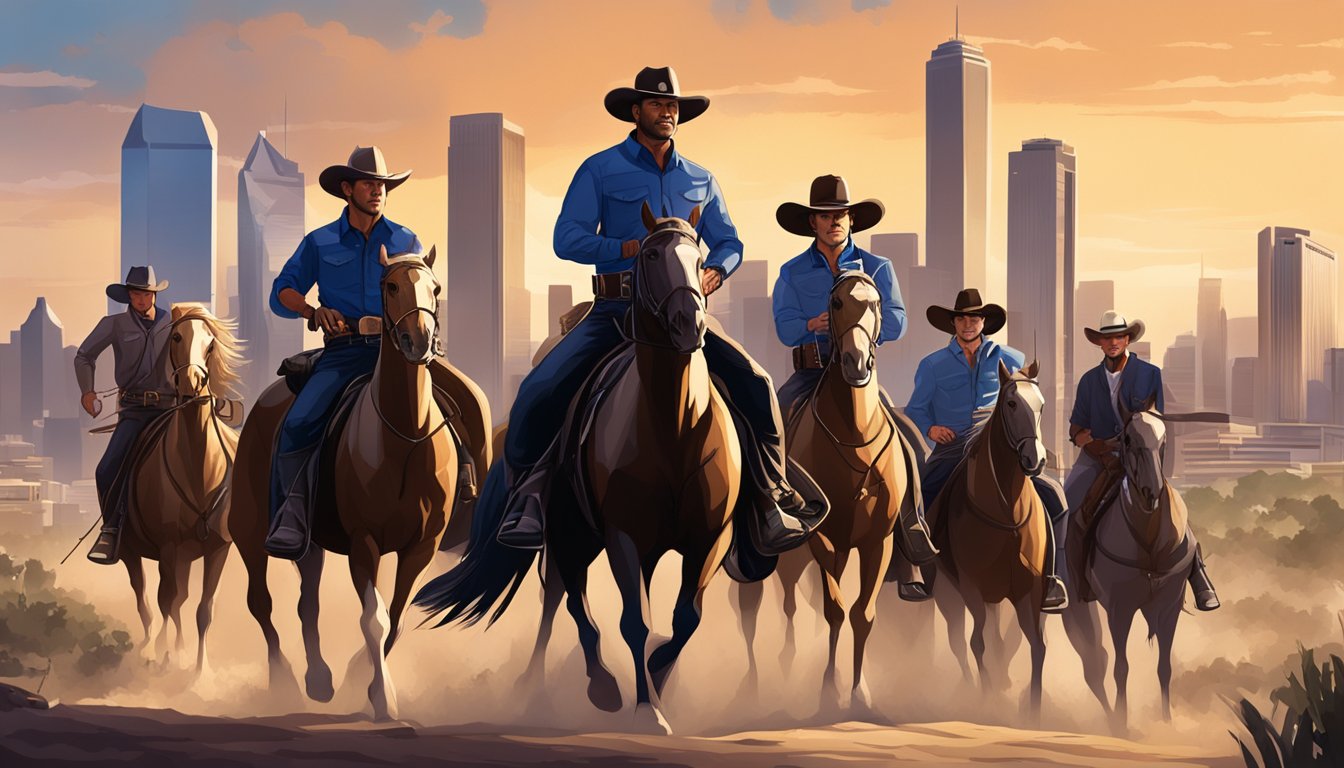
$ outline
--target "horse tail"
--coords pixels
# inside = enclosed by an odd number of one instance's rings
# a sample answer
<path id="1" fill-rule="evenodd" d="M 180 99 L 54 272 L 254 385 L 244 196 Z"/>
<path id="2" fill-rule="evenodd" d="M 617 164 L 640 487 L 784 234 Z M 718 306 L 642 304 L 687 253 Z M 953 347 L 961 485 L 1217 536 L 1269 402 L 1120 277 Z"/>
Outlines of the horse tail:
<path id="1" fill-rule="evenodd" d="M 501 462 L 497 460 L 488 473 L 476 506 L 469 540 L 463 559 L 453 568 L 431 580 L 417 592 L 412 604 L 425 610 L 428 615 L 422 625 L 441 615 L 436 627 L 452 623 L 462 623 L 470 627 L 489 615 L 487 626 L 499 619 L 513 599 L 537 553 L 505 546 L 497 542 L 496 535 L 505 512 L 508 490 L 505 486 L 505 473 Z"/>

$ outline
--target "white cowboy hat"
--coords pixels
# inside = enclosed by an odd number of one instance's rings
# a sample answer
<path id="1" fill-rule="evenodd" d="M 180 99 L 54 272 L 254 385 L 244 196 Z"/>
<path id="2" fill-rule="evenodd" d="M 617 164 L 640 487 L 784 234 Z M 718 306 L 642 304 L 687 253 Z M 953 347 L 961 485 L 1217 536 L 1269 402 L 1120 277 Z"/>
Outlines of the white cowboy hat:
<path id="1" fill-rule="evenodd" d="M 1084 327 L 1084 332 L 1088 340 L 1093 344 L 1100 345 L 1102 337 L 1127 334 L 1131 343 L 1140 340 L 1145 330 L 1145 325 L 1142 320 L 1127 321 L 1125 317 L 1115 310 L 1109 310 L 1102 314 L 1098 329 Z"/>

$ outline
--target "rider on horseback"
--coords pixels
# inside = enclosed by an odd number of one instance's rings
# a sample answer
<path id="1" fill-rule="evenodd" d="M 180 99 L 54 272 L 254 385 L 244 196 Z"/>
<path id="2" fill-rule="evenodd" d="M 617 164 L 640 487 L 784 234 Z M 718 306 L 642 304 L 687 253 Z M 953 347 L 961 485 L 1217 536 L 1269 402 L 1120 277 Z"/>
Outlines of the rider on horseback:
<path id="1" fill-rule="evenodd" d="M 1151 397 L 1159 413 L 1165 410 L 1160 367 L 1127 352 L 1127 347 L 1143 335 L 1146 325 L 1140 320 L 1129 322 L 1118 312 L 1111 310 L 1104 313 L 1097 329 L 1084 328 L 1088 341 L 1101 347 L 1105 355 L 1102 362 L 1081 375 L 1070 421 L 1070 439 L 1081 451 L 1064 484 L 1070 509 L 1078 510 L 1070 530 L 1069 561 L 1072 572 L 1080 574 L 1089 554 L 1084 551 L 1086 531 L 1095 525 L 1094 517 L 1107 506 L 1101 503 L 1122 476 L 1118 439 L 1123 427 L 1118 404 L 1123 401 L 1130 411 L 1140 411 Z M 1188 580 L 1200 611 L 1214 611 L 1220 604 L 1205 568 L 1201 548 L 1197 547 Z M 1092 599 L 1084 579 L 1077 578 L 1084 600 Z"/>
<path id="2" fill-rule="evenodd" d="M 645 68 L 635 77 L 634 88 L 617 88 L 606 95 L 605 107 L 612 116 L 637 126 L 623 142 L 591 157 L 581 165 L 566 194 L 553 237 L 557 255 L 573 262 L 596 265 L 593 310 L 524 378 L 511 411 L 504 453 L 511 498 L 498 538 L 501 543 L 520 548 L 539 548 L 543 540 L 543 499 L 552 467 L 540 461 L 563 424 L 568 403 L 598 362 L 623 341 L 622 321 L 631 305 L 634 260 L 646 231 L 640 208 L 647 202 L 656 216 L 689 219 L 693 208 L 701 211 L 696 229 L 709 249 L 700 281 L 705 295 L 714 292 L 742 261 L 742 247 L 714 176 L 676 151 L 672 138 L 678 124 L 696 118 L 708 108 L 708 98 L 681 95 L 672 68 Z M 760 549 L 768 553 L 786 550 L 803 542 L 826 508 L 823 501 L 806 499 L 786 483 L 782 424 L 769 377 L 734 342 L 709 332 L 703 348 L 711 373 L 723 382 L 738 417 L 749 427 L 750 439 L 743 451 L 751 486 L 757 490 L 754 508 L 762 517 Z"/>
<path id="3" fill-rule="evenodd" d="M 931 305 L 925 313 L 932 326 L 953 336 L 947 346 L 921 359 L 915 375 L 915 387 L 905 412 L 934 446 L 921 479 L 926 509 L 932 509 L 933 503 L 987 420 L 1000 392 L 999 362 L 1012 372 L 1022 368 L 1025 358 L 1019 350 L 999 345 L 987 338 L 1004 327 L 1006 311 L 997 304 L 984 304 L 977 289 L 969 288 L 958 292 L 953 308 Z M 1056 574 L 1056 544 L 1048 548 L 1045 566 L 1042 611 L 1057 612 L 1067 606 L 1067 594 L 1063 583 Z M 1031 479 L 1052 521 L 1051 532 L 1065 517 L 1064 493 L 1053 480 L 1040 474 Z"/>
<path id="4" fill-rule="evenodd" d="M 904 333 L 906 316 L 898 283 L 889 260 L 857 247 L 850 234 L 874 227 L 885 213 L 880 201 L 873 199 L 851 202 L 844 178 L 830 174 L 813 180 L 808 206 L 788 202 L 777 208 L 776 219 L 786 231 L 814 239 L 810 248 L 783 264 L 773 292 L 773 310 L 777 335 L 786 346 L 793 347 L 794 372 L 778 393 L 780 410 L 787 418 L 796 403 L 815 391 L 832 351 L 828 302 L 836 276 L 847 270 L 859 270 L 872 277 L 881 298 L 881 321 L 879 338 L 872 340 L 874 344 L 898 340 Z M 916 565 L 931 561 L 937 553 L 918 509 L 905 506 L 899 524 L 912 560 Z M 881 393 L 883 403 L 896 414 L 884 389 Z"/>
<path id="5" fill-rule="evenodd" d="M 94 389 L 96 359 L 103 350 L 112 345 L 115 361 L 115 381 L 119 391 L 117 424 L 94 475 L 104 522 L 99 535 L 87 556 L 92 562 L 107 565 L 116 563 L 119 558 L 120 531 L 124 513 L 124 492 L 109 498 L 115 486 L 124 490 L 127 483 L 116 481 L 128 468 L 124 467 L 129 453 L 146 426 L 176 402 L 176 392 L 168 377 L 168 369 L 163 363 L 170 325 L 168 314 L 155 305 L 156 294 L 168 287 L 168 281 L 156 282 L 153 266 L 130 267 L 124 283 L 107 285 L 106 294 L 114 301 L 128 305 L 126 312 L 104 317 L 77 350 L 74 360 L 76 379 L 82 393 L 80 404 L 91 417 L 101 412 L 101 403 Z"/>

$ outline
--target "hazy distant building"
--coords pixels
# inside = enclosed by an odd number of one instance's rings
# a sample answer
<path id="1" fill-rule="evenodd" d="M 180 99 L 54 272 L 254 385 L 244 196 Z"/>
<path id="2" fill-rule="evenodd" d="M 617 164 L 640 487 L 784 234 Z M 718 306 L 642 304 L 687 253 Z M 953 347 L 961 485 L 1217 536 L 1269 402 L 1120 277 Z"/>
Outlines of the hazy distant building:
<path id="1" fill-rule="evenodd" d="M 1221 411 L 1227 409 L 1227 317 L 1222 298 L 1222 280 L 1218 278 L 1201 278 L 1198 285 L 1196 333 L 1198 352 L 1198 373 L 1201 401 L 1198 406 L 1208 410 Z"/>
<path id="2" fill-rule="evenodd" d="M 1139 358 L 1152 362 L 1151 341 L 1139 341 L 1129 345 L 1128 349 L 1129 353 L 1138 356 Z"/>
<path id="3" fill-rule="evenodd" d="M 990 67 L 983 50 L 957 37 L 936 47 L 926 65 L 926 211 L 926 265 L 949 273 L 956 288 L 973 287 L 985 292 L 990 165 L 989 154 Z"/>
<path id="4" fill-rule="evenodd" d="M 1166 403 L 1167 409 L 1174 411 L 1191 411 L 1196 408 L 1198 395 L 1198 370 L 1196 337 L 1189 332 L 1177 336 L 1172 346 L 1167 349 L 1161 366 L 1163 382 L 1171 396 Z"/>
<path id="5" fill-rule="evenodd" d="M 1255 357 L 1237 357 L 1232 361 L 1229 382 L 1229 412 L 1232 417 L 1246 421 L 1254 421 L 1256 417 L 1256 369 L 1259 359 Z"/>
<path id="6" fill-rule="evenodd" d="M 21 378 L 19 414 L 23 435 L 31 440 L 35 435 L 34 421 L 41 419 L 46 415 L 59 416 L 72 415 L 77 403 L 64 401 L 62 396 L 68 394 L 70 381 L 74 376 L 73 367 L 67 365 L 63 345 L 63 326 L 44 297 L 39 297 L 20 329 L 20 356 Z"/>
<path id="7" fill-rule="evenodd" d="M 906 330 L 901 339 L 881 345 L 878 352 L 878 375 L 881 382 L 896 403 L 904 406 L 913 390 L 913 375 L 920 359 L 935 348 L 946 344 L 946 337 L 927 323 L 924 313 L 929 302 L 946 303 L 946 298 L 926 293 L 926 274 L 930 272 L 923 262 L 919 248 L 919 236 L 915 233 L 879 233 L 871 236 L 869 251 L 890 260 L 906 311 Z"/>
<path id="8" fill-rule="evenodd" d="M 1324 383 L 1327 388 L 1329 399 L 1328 415 L 1326 421 L 1331 424 L 1344 425 L 1344 348 L 1330 348 L 1325 351 L 1324 376 Z"/>
<path id="9" fill-rule="evenodd" d="M 8 343 L 0 343 L 0 435 L 17 435 L 25 432 L 22 422 L 21 334 L 18 330 L 10 331 Z"/>
<path id="10" fill-rule="evenodd" d="M 305 178 L 296 164 L 283 156 L 268 140 L 264 132 L 260 131 L 238 176 L 238 303 L 236 309 L 240 336 L 245 340 L 248 363 L 244 382 L 247 395 L 255 397 L 276 378 L 276 371 L 283 359 L 302 350 L 304 346 L 304 323 L 299 320 L 280 318 L 269 310 L 269 298 L 274 278 L 296 250 L 305 234 Z"/>
<path id="11" fill-rule="evenodd" d="M 122 146 L 121 193 L 121 267 L 117 277 L 124 277 L 130 266 L 152 264 L 159 279 L 167 279 L 171 285 L 165 298 L 172 302 L 197 301 L 213 308 L 215 289 L 216 233 L 216 128 L 205 112 L 166 109 L 144 104 L 136 113 Z M 110 304 L 112 311 L 123 309 Z"/>
<path id="12" fill-rule="evenodd" d="M 1066 455 L 1071 390 L 1077 378 L 1073 366 L 1076 212 L 1076 158 L 1071 147 L 1059 140 L 1042 138 L 1023 141 L 1021 150 L 1009 153 L 1007 246 L 1007 274 L 1008 344 L 1026 353 L 1028 365 L 1034 357 L 1040 364 L 1038 379 L 1045 402 L 1040 426 L 1045 447 L 1059 456 Z"/>
<path id="13" fill-rule="evenodd" d="M 525 217 L 525 143 L 523 130 L 496 113 L 451 116 L 448 156 L 448 328 L 455 329 L 444 338 L 451 360 L 480 386 L 491 402 L 492 412 L 503 419 L 515 394 L 512 382 L 530 368 L 530 294 L 526 292 L 524 253 Z"/>
<path id="14" fill-rule="evenodd" d="M 558 332 L 560 328 L 560 318 L 574 306 L 573 286 L 566 284 L 553 284 L 548 287 L 547 304 L 547 323 L 545 336 L 548 337 Z"/>
<path id="15" fill-rule="evenodd" d="M 1097 280 L 1092 281 L 1078 281 L 1074 293 L 1072 331 L 1073 373 L 1066 390 L 1071 412 L 1071 404 L 1076 398 L 1077 382 L 1084 372 L 1100 363 L 1104 356 L 1099 347 L 1088 340 L 1082 329 L 1086 327 L 1095 328 L 1103 313 L 1116 308 L 1114 280 Z"/>
<path id="16" fill-rule="evenodd" d="M 1282 227 L 1266 227 L 1258 235 L 1258 273 L 1259 363 L 1257 367 L 1257 417 L 1264 422 L 1298 422 L 1307 419 L 1309 381 L 1324 381 L 1324 350 L 1337 346 L 1337 321 L 1338 267 L 1335 252 L 1310 239 L 1308 230 Z"/>
<path id="17" fill-rule="evenodd" d="M 1250 316 L 1229 317 L 1227 321 L 1227 353 L 1229 360 L 1241 357 L 1253 357 L 1258 356 L 1258 333 L 1259 321 L 1257 317 Z"/>

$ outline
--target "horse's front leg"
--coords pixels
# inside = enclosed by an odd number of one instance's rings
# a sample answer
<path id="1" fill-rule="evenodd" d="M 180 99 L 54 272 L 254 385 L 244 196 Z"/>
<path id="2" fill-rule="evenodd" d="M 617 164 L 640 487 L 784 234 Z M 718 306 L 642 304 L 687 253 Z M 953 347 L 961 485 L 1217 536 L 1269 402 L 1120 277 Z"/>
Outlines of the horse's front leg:
<path id="1" fill-rule="evenodd" d="M 610 565 L 622 599 L 621 633 L 631 653 L 634 666 L 636 690 L 636 721 L 641 728 L 670 735 L 671 731 L 652 692 L 647 660 L 646 645 L 649 633 L 649 618 L 648 598 L 641 566 L 641 557 L 634 542 L 625 532 L 609 527 L 606 538 L 606 549 Z"/>
<path id="2" fill-rule="evenodd" d="M 306 659 L 305 688 L 308 696 L 313 700 L 326 703 L 331 700 L 334 694 L 331 671 L 322 654 L 318 619 L 320 612 L 319 594 L 326 552 L 319 546 L 310 545 L 307 552 L 297 563 L 300 579 L 300 592 L 298 608 Z"/>
<path id="3" fill-rule="evenodd" d="M 364 636 L 366 654 L 373 667 L 373 678 L 367 690 L 375 721 L 395 720 L 398 712 L 395 690 L 391 680 L 383 650 L 385 642 L 390 633 L 390 618 L 376 585 L 378 566 L 381 554 L 371 534 L 366 531 L 352 532 L 349 565 L 353 584 L 361 601 L 362 609 L 360 625 Z"/>
<path id="4" fill-rule="evenodd" d="M 128 573 L 129 579 L 135 595 L 138 614 L 142 625 L 143 633 L 143 639 L 138 648 L 143 649 L 149 644 L 152 615 L 145 594 L 145 582 L 143 564 L 141 557 L 130 555 L 123 555 L 122 560 Z"/>

